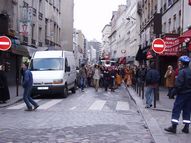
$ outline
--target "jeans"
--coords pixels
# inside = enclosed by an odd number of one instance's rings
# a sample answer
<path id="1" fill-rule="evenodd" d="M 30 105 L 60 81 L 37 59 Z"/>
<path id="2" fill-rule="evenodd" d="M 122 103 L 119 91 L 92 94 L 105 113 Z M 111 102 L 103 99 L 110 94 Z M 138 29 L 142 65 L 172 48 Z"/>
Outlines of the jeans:
<path id="1" fill-rule="evenodd" d="M 147 87 L 145 95 L 146 99 L 146 107 L 151 107 L 154 97 L 154 92 L 155 88 L 151 87 Z M 152 95 L 152 93 L 153 93 L 153 94 Z"/>
<path id="2" fill-rule="evenodd" d="M 80 86 L 81 90 L 84 90 L 85 82 L 85 78 L 81 77 L 80 80 Z"/>
<path id="3" fill-rule="evenodd" d="M 39 105 L 31 98 L 31 93 L 32 87 L 26 87 L 28 88 L 24 88 L 23 99 L 28 109 L 32 109 L 31 103 L 34 107 L 36 107 Z"/>

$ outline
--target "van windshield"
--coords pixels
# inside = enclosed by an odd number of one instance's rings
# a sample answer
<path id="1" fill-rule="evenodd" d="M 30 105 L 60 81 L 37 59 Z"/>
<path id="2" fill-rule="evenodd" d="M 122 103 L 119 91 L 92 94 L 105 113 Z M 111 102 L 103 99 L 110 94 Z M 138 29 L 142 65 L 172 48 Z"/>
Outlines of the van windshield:
<path id="1" fill-rule="evenodd" d="M 31 62 L 31 70 L 35 71 L 34 70 L 38 71 L 38 70 L 42 71 L 49 70 L 62 70 L 63 68 L 63 59 L 59 58 L 36 58 L 38 59 L 33 59 Z"/>

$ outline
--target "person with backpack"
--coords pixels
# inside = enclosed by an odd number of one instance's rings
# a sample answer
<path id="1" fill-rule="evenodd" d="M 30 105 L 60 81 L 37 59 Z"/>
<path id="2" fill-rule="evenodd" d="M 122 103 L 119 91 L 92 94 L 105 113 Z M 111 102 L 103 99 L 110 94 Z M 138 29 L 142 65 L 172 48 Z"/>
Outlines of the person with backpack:
<path id="1" fill-rule="evenodd" d="M 177 78 L 176 77 L 175 86 L 177 95 L 176 97 L 172 111 L 172 115 L 171 120 L 172 125 L 170 127 L 163 129 L 166 131 L 172 133 L 176 133 L 178 122 L 179 124 L 179 119 L 181 112 L 182 111 L 183 124 L 185 125 L 183 129 L 182 130 L 183 133 L 189 133 L 189 124 L 191 123 L 190 119 L 191 111 L 191 68 L 189 67 L 190 59 L 188 56 L 182 56 L 179 58 L 179 62 L 181 63 Z"/>
<path id="2" fill-rule="evenodd" d="M 150 67 L 147 72 L 146 75 L 146 86 L 147 86 L 145 94 L 146 100 L 146 107 L 144 108 L 150 108 L 152 107 L 152 103 L 154 98 L 154 93 L 156 89 L 158 86 L 160 79 L 160 75 L 158 70 L 156 69 L 155 68 L 155 63 L 151 63 L 150 66 Z"/>

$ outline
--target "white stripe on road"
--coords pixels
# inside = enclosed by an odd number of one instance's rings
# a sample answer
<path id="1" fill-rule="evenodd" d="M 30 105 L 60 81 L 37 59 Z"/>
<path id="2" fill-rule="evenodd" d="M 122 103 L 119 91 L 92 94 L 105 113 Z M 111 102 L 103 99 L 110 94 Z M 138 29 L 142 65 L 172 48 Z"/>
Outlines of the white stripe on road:
<path id="1" fill-rule="evenodd" d="M 95 101 L 90 107 L 89 110 L 100 110 L 98 111 L 102 110 L 103 107 L 106 102 L 107 101 L 100 100 Z"/>
<path id="2" fill-rule="evenodd" d="M 157 48 L 163 48 L 164 46 L 165 45 L 158 44 L 154 44 L 154 47 Z"/>
<path id="3" fill-rule="evenodd" d="M 0 42 L 0 45 L 9 45 L 9 42 Z"/>
<path id="4" fill-rule="evenodd" d="M 38 109 L 40 109 L 44 110 L 49 108 L 57 104 L 62 101 L 64 100 L 62 99 L 56 99 L 52 100 L 42 105 L 40 105 Z"/>
<path id="5" fill-rule="evenodd" d="M 25 107 L 27 105 L 24 103 L 20 104 L 17 105 L 13 106 L 12 106 L 6 109 L 21 109 Z M 39 102 L 41 100 L 34 100 L 35 102 Z"/>
<path id="6" fill-rule="evenodd" d="M 116 110 L 121 111 L 125 111 L 129 110 L 130 107 L 129 106 L 128 102 L 124 102 L 118 101 L 120 102 L 117 102 Z"/>

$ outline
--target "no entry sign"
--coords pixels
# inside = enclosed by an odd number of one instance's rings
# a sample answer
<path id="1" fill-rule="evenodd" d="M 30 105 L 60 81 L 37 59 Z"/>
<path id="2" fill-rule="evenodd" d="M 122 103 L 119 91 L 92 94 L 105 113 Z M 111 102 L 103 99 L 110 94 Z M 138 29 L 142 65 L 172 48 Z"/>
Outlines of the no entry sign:
<path id="1" fill-rule="evenodd" d="M 156 53 L 161 54 L 159 53 L 163 53 L 163 51 L 164 51 L 166 47 L 165 43 L 162 39 L 158 38 L 154 40 L 153 39 L 152 46 L 152 50 Z"/>
<path id="2" fill-rule="evenodd" d="M 8 37 L 4 36 L 0 36 L 0 50 L 5 51 L 9 49 L 11 47 L 12 43 L 10 39 Z"/>

